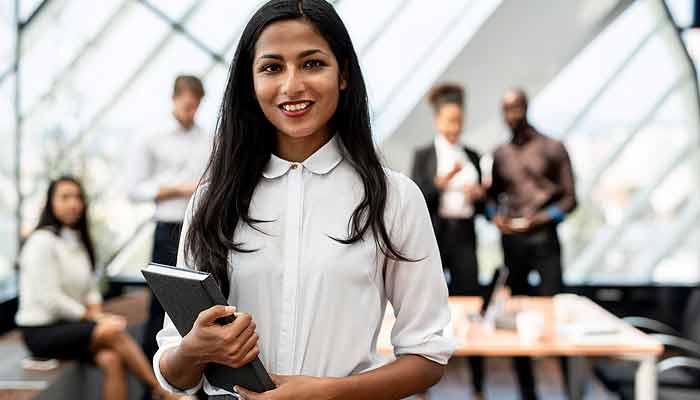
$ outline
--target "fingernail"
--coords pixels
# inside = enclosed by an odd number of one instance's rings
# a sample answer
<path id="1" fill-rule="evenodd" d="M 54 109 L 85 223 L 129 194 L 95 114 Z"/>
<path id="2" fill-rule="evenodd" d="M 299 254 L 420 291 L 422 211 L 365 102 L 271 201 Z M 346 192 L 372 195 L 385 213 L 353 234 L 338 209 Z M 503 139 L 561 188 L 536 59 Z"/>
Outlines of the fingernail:
<path id="1" fill-rule="evenodd" d="M 234 386 L 233 391 L 237 394 L 239 394 L 238 386 Z"/>
<path id="2" fill-rule="evenodd" d="M 231 306 L 227 306 L 226 308 L 226 312 L 235 312 L 235 307 Z"/>

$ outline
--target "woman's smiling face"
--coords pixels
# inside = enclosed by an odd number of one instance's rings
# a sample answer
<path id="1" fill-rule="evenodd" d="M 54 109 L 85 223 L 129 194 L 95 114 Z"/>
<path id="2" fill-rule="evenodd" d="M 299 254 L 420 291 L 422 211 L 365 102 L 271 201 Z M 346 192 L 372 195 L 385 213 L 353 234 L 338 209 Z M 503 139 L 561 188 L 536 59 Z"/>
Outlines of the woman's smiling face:
<path id="1" fill-rule="evenodd" d="M 265 28 L 256 43 L 253 61 L 253 77 L 254 93 L 265 116 L 277 128 L 278 140 L 291 139 L 301 139 L 316 135 L 324 137 L 331 135 L 329 123 L 337 108 L 340 91 L 345 89 L 346 83 L 342 76 L 338 63 L 326 40 L 320 35 L 310 23 L 302 19 L 275 22 Z"/>

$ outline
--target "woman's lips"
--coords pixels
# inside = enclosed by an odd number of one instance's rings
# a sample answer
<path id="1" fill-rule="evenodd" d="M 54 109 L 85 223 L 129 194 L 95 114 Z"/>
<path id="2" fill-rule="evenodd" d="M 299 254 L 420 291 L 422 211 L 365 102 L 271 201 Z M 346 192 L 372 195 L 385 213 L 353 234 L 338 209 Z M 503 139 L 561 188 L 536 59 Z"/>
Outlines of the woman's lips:
<path id="1" fill-rule="evenodd" d="M 284 103 L 279 106 L 280 109 L 284 115 L 293 118 L 297 118 L 302 116 L 308 113 L 311 108 L 313 107 L 314 103 L 310 101 L 302 101 L 298 102 L 292 102 Z"/>

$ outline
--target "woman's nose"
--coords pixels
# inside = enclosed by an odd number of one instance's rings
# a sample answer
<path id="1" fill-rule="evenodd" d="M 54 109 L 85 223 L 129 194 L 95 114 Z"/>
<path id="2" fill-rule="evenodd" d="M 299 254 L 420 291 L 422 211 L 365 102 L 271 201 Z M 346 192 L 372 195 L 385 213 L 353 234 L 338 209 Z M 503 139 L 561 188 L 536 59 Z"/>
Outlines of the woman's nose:
<path id="1" fill-rule="evenodd" d="M 295 69 L 289 69 L 284 83 L 283 92 L 285 95 L 291 98 L 295 98 L 305 91 L 305 86 L 303 78 L 301 73 Z"/>

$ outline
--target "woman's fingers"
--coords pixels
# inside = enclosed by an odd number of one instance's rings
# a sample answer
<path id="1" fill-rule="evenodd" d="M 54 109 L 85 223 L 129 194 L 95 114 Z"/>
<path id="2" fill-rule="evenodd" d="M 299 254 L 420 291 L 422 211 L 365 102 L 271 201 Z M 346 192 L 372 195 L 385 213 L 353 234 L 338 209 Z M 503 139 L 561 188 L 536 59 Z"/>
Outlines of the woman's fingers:
<path id="1" fill-rule="evenodd" d="M 227 339 L 231 341 L 237 338 L 253 323 L 252 318 L 250 314 L 242 313 L 236 313 L 236 318 L 233 323 L 224 326 L 227 335 Z M 255 327 L 253 324 L 253 330 Z"/>
<path id="2" fill-rule="evenodd" d="M 254 360 L 259 354 L 259 347 L 255 346 L 247 352 L 243 357 L 241 361 L 239 366 L 235 367 L 237 368 L 248 364 Z"/>
<path id="3" fill-rule="evenodd" d="M 276 386 L 280 386 L 289 380 L 289 376 L 285 375 L 279 375 L 271 374 L 270 377 L 272 381 Z"/>
<path id="4" fill-rule="evenodd" d="M 231 306 L 216 305 L 199 313 L 197 318 L 196 323 L 206 326 L 215 324 L 215 321 L 220 318 L 229 316 L 235 314 L 235 307 Z"/>
<path id="5" fill-rule="evenodd" d="M 259 339 L 257 334 L 253 332 L 247 339 L 243 345 L 239 348 L 239 354 L 244 355 L 245 355 L 258 344 L 258 339 Z"/>
<path id="6" fill-rule="evenodd" d="M 263 398 L 261 394 L 253 392 L 239 386 L 234 387 L 234 391 L 240 395 L 245 400 L 263 400 Z"/>

